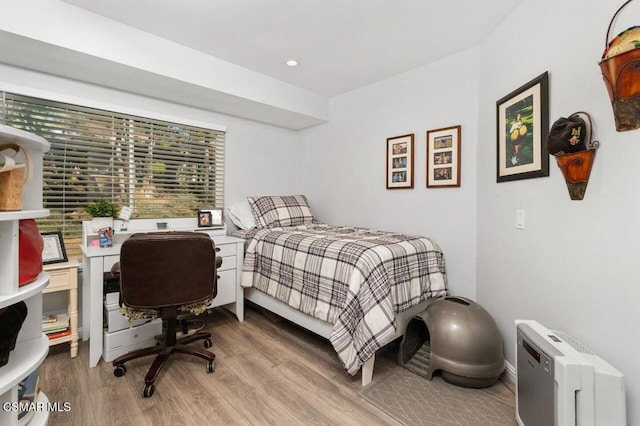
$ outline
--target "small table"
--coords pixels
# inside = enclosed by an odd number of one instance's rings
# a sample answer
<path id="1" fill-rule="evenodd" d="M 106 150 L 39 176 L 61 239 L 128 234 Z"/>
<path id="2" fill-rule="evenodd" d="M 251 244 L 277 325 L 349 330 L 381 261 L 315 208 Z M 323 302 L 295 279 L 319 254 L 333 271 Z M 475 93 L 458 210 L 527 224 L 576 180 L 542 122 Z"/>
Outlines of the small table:
<path id="1" fill-rule="evenodd" d="M 48 273 L 50 278 L 49 285 L 43 290 L 43 294 L 51 293 L 61 291 L 68 291 L 68 309 L 70 334 L 69 335 L 49 340 L 49 345 L 51 346 L 66 342 L 70 342 L 70 354 L 72 358 L 76 357 L 78 352 L 78 326 L 77 293 L 78 261 L 74 260 L 67 261 L 69 262 L 44 265 L 43 269 Z"/>

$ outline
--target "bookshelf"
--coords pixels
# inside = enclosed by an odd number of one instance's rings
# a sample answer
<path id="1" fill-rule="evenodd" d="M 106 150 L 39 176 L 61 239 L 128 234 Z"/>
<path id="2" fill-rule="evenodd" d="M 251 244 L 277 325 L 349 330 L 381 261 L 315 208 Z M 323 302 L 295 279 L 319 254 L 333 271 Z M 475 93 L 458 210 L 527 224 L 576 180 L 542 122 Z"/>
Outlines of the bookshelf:
<path id="1" fill-rule="evenodd" d="M 78 321 L 77 298 L 77 292 L 78 262 L 75 260 L 69 260 L 68 262 L 45 265 L 44 269 L 50 276 L 50 285 L 42 292 L 45 294 L 56 292 L 64 291 L 68 292 L 67 309 L 65 312 L 52 312 L 52 314 L 58 314 L 63 313 L 68 316 L 68 334 L 63 336 L 51 339 L 49 341 L 50 346 L 70 342 L 70 354 L 71 358 L 76 358 L 78 350 Z"/>
<path id="2" fill-rule="evenodd" d="M 33 170 L 33 180 L 23 188 L 22 211 L 0 212 L 0 250 L 3 254 L 0 258 L 0 308 L 4 308 L 24 300 L 27 307 L 27 316 L 19 332 L 15 349 L 10 352 L 8 364 L 0 367 L 0 404 L 18 402 L 18 383 L 37 369 L 48 354 L 49 346 L 48 338 L 41 332 L 42 300 L 42 292 L 49 282 L 49 275 L 42 271 L 35 281 L 20 287 L 18 283 L 18 249 L 19 221 L 23 219 L 35 218 L 48 216 L 48 210 L 42 208 L 42 155 L 49 150 L 50 145 L 46 140 L 36 135 L 6 126 L 0 124 L 0 143 L 14 143 L 30 151 Z M 0 410 L 0 424 L 10 426 L 18 425 L 18 411 Z M 29 425 L 47 424 L 48 412 L 42 411 L 29 420 Z M 48 399 L 42 391 L 38 400 L 43 401 Z"/>

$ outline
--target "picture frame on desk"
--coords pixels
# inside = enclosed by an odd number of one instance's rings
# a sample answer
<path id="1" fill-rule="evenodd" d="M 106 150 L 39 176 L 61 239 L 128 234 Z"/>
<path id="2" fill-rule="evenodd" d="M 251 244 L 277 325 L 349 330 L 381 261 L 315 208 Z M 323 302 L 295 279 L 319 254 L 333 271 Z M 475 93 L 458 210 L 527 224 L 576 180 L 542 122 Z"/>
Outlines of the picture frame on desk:
<path id="1" fill-rule="evenodd" d="M 44 244 L 42 255 L 42 263 L 45 264 L 61 263 L 69 261 L 68 260 L 62 235 L 60 231 L 56 231 L 52 232 L 45 232 L 41 233 Z"/>
<path id="2" fill-rule="evenodd" d="M 223 215 L 223 210 L 220 208 L 213 209 L 202 209 L 198 210 L 198 227 L 219 227 L 223 226 L 224 222 Z"/>
<path id="3" fill-rule="evenodd" d="M 211 226 L 212 216 L 210 211 L 202 210 L 198 210 L 198 227 L 207 227 Z"/>

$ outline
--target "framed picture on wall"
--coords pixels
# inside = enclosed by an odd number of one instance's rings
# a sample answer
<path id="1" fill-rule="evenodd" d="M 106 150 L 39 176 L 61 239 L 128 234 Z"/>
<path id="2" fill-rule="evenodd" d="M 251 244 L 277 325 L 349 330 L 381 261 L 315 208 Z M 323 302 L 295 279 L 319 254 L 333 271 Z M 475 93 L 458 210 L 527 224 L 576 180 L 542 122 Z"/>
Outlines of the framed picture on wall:
<path id="1" fill-rule="evenodd" d="M 460 187 L 461 142 L 461 125 L 454 126 L 427 131 L 426 158 L 427 169 L 426 184 L 427 188 L 456 187 Z"/>
<path id="2" fill-rule="evenodd" d="M 388 138 L 386 148 L 387 152 L 386 177 L 386 185 L 387 189 L 394 189 L 413 188 L 414 144 L 414 133 L 400 136 Z"/>
<path id="3" fill-rule="evenodd" d="M 497 101 L 497 182 L 501 182 L 532 178 L 549 176 L 549 156 L 544 146 L 548 132 L 549 120 L 548 72 L 544 73 Z"/>

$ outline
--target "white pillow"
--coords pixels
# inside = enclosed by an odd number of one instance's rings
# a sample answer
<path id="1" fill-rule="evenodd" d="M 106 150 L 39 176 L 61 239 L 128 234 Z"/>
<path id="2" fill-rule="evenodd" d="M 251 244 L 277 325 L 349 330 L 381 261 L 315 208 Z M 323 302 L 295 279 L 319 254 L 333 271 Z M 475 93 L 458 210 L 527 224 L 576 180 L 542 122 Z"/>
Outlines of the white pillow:
<path id="1" fill-rule="evenodd" d="M 233 223 L 239 228 L 245 230 L 251 229 L 256 227 L 255 219 L 251 208 L 248 201 L 245 198 L 245 200 L 231 205 L 228 209 L 228 214 Z"/>

